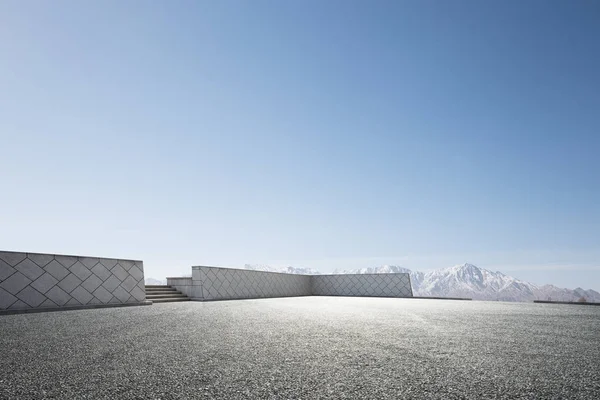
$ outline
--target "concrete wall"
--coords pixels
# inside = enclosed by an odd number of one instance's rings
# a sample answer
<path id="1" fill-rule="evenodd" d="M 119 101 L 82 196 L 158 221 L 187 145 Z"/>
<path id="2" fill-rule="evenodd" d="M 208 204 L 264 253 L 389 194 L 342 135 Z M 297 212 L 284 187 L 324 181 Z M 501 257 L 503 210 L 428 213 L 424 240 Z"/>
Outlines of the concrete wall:
<path id="1" fill-rule="evenodd" d="M 132 304 L 145 302 L 144 272 L 142 261 L 32 253 L 0 252 L 0 310 L 18 310 L 40 308 L 57 308 L 79 306 Z"/>
<path id="2" fill-rule="evenodd" d="M 413 297 L 409 274 L 363 274 L 341 275 L 299 275 L 227 268 L 198 266 L 192 268 L 192 277 L 180 278 L 167 278 L 167 284 L 175 288 L 195 300 L 215 300 L 302 296 L 316 295 L 331 296 L 371 296 L 394 297 Z"/>
<path id="3" fill-rule="evenodd" d="M 167 278 L 167 284 L 175 288 L 195 300 L 214 300 L 237 299 L 266 298 L 275 297 L 306 296 L 311 294 L 310 287 L 310 276 L 258 271 L 216 267 L 194 266 L 192 270 L 192 278 Z"/>
<path id="4" fill-rule="evenodd" d="M 260 271 L 242 270 L 227 268 L 201 267 L 192 267 L 192 280 L 200 280 L 202 289 L 201 295 L 203 300 L 241 299 L 279 297 L 302 296 L 310 295 L 310 277 L 305 275 L 298 275 Z"/>
<path id="5" fill-rule="evenodd" d="M 311 275 L 312 295 L 333 296 L 349 296 L 372 297 L 413 297 L 410 279 L 410 275 L 405 273 L 392 273 L 388 274 L 350 274 L 328 275 Z"/>

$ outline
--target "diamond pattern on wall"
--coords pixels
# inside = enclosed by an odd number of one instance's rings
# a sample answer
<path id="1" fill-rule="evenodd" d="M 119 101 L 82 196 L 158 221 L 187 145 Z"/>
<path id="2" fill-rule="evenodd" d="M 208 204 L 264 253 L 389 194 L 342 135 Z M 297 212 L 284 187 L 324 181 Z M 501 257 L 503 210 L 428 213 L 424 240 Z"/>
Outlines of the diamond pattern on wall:
<path id="1" fill-rule="evenodd" d="M 10 252 L 0 252 L 0 259 L 9 265 L 14 267 L 15 266 L 26 258 L 26 254 L 24 253 Z"/>
<path id="2" fill-rule="evenodd" d="M 9 308 L 12 304 L 18 300 L 18 298 L 17 298 L 8 292 L 1 288 L 0 289 L 0 309 L 5 309 Z"/>
<path id="3" fill-rule="evenodd" d="M 69 270 L 59 262 L 55 260 L 54 260 L 44 267 L 45 271 L 49 273 L 55 278 L 60 281 L 60 280 L 64 279 L 68 274 L 69 276 Z"/>
<path id="4" fill-rule="evenodd" d="M 82 282 L 78 277 L 71 273 L 60 282 L 58 284 L 59 287 L 68 293 L 72 292 L 75 288 L 79 286 Z"/>
<path id="5" fill-rule="evenodd" d="M 54 259 L 54 256 L 49 254 L 31 254 L 31 253 L 27 255 L 27 258 L 31 260 L 40 267 L 44 267 Z"/>
<path id="6" fill-rule="evenodd" d="M 46 297 L 42 294 L 30 286 L 29 286 L 17 293 L 17 297 L 31 307 L 37 307 L 45 301 Z"/>
<path id="7" fill-rule="evenodd" d="M 16 272 L 16 270 L 11 266 L 4 261 L 0 259 L 0 281 L 1 281 L 7 278 Z"/>
<path id="8" fill-rule="evenodd" d="M 2 288 L 14 295 L 15 295 L 32 282 L 32 281 L 20 272 L 16 272 L 4 281 L 0 283 L 0 288 Z"/>
<path id="9" fill-rule="evenodd" d="M 31 286 L 43 294 L 50 290 L 54 286 L 60 281 L 56 280 L 53 276 L 46 272 L 41 276 L 33 282 L 32 281 Z"/>
<path id="10" fill-rule="evenodd" d="M 92 273 L 88 268 L 78 261 L 75 263 L 69 268 L 71 272 L 72 273 L 80 279 L 80 280 L 85 281 Z"/>
<path id="11" fill-rule="evenodd" d="M 24 260 L 15 267 L 15 269 L 22 273 L 30 279 L 34 280 L 43 274 L 44 274 L 44 270 L 31 260 L 27 258 Z"/>
<path id="12" fill-rule="evenodd" d="M 316 275 L 312 276 L 312 289 L 314 295 L 335 296 L 403 297 L 413 297 L 410 280 L 410 275 L 403 273 L 392 273 L 390 274 L 352 274 L 330 275 Z"/>
<path id="13" fill-rule="evenodd" d="M 101 259 L 100 262 L 103 265 L 108 269 L 111 270 L 118 264 L 118 260 L 110 259 Z"/>
<path id="14" fill-rule="evenodd" d="M 303 275 L 214 267 L 201 267 L 194 267 L 190 282 L 193 287 L 185 289 L 193 293 L 191 297 L 200 300 L 213 300 L 305 296 L 311 295 L 342 296 L 413 297 L 409 275 L 404 273 L 386 274 L 311 275 Z M 171 277 L 169 284 L 177 288 L 177 284 L 180 280 Z"/>
<path id="15" fill-rule="evenodd" d="M 8 252 L 0 252 L 0 310 L 31 308 L 58 307 L 77 305 L 130 303 L 145 301 L 143 262 L 139 261 L 43 254 Z"/>
<path id="16" fill-rule="evenodd" d="M 201 281 L 203 300 L 232 299 L 257 298 L 303 296 L 310 295 L 310 276 L 258 271 L 242 270 L 212 267 L 200 267 Z"/>
<path id="17" fill-rule="evenodd" d="M 93 274 L 92 274 L 82 283 L 82 287 L 84 287 L 90 293 L 94 291 L 102 284 L 102 280 L 100 278 Z"/>

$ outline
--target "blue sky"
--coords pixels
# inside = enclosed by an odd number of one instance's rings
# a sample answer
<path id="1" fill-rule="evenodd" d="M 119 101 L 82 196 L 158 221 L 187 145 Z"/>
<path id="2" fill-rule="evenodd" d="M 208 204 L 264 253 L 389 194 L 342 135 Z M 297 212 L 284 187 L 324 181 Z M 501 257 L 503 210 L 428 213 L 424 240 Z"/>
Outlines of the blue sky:
<path id="1" fill-rule="evenodd" d="M 425 270 L 467 262 L 542 284 L 600 289 L 600 5 L 594 1 L 495 1 L 204 1 L 0 2 L 0 242 L 2 249 L 122 257 L 144 259 L 147 276 L 160 277 L 189 273 L 189 265 L 288 264 L 325 270 L 392 264 Z"/>

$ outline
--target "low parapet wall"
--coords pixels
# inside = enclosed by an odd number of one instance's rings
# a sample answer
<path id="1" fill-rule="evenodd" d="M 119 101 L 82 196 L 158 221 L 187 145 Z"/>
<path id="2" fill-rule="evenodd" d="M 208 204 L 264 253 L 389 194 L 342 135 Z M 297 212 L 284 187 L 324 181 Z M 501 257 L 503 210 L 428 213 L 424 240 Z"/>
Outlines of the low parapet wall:
<path id="1" fill-rule="evenodd" d="M 145 304 L 145 292 L 143 262 L 139 260 L 131 260 L 33 253 L 11 252 L 0 252 L 0 313 L 15 310 L 52 309 L 116 305 Z"/>
<path id="2" fill-rule="evenodd" d="M 312 288 L 313 295 L 330 296 L 348 296 L 371 297 L 413 297 L 410 279 L 410 275 L 405 273 L 391 273 L 387 274 L 347 274 L 325 275 L 315 275 L 311 276 Z"/>
<path id="3" fill-rule="evenodd" d="M 192 299 L 201 301 L 212 300 L 240 299 L 303 296 L 317 295 L 328 296 L 413 297 L 409 274 L 402 273 L 384 274 L 307 275 L 303 275 L 216 267 L 196 266 L 192 268 L 192 277 L 177 277 L 167 278 L 167 284 L 175 288 Z"/>
<path id="4" fill-rule="evenodd" d="M 167 284 L 176 288 L 194 300 L 208 301 L 213 300 L 240 299 L 303 296 L 307 296 L 311 294 L 310 276 L 271 272 L 215 267 L 193 266 L 191 278 L 167 278 Z"/>

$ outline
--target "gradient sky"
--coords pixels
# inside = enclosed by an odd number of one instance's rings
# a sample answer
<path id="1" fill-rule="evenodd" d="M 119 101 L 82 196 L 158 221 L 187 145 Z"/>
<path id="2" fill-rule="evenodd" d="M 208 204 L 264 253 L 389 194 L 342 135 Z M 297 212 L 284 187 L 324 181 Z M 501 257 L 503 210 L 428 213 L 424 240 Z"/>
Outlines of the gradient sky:
<path id="1" fill-rule="evenodd" d="M 147 278 L 189 274 L 191 265 L 241 265 L 249 263 L 311 267 L 323 271 L 390 264 L 423 270 L 468 262 L 537 283 L 600 289 L 600 3 L 593 1 L 278 1 L 220 1 L 0 1 L 0 249 L 8 250 L 93 255 L 144 259 Z"/>

